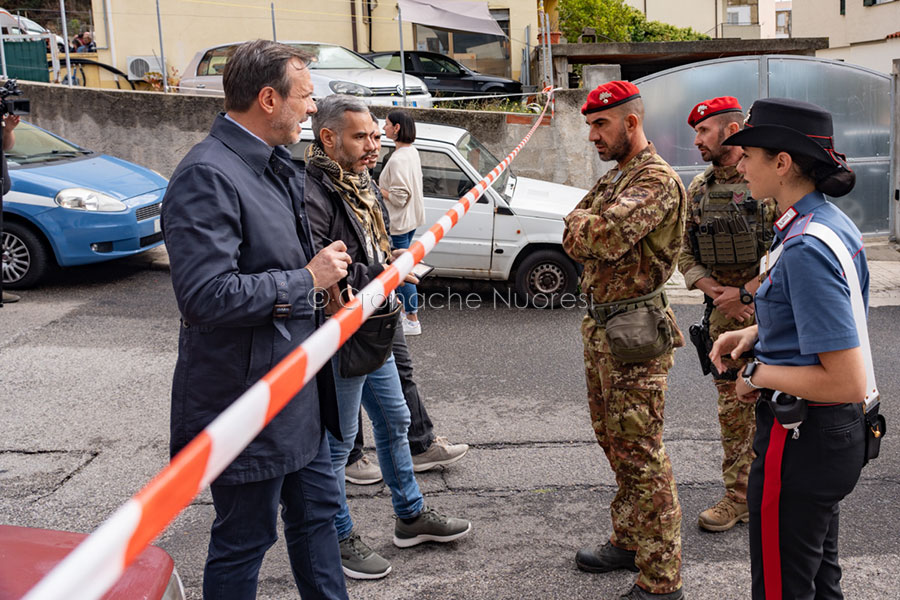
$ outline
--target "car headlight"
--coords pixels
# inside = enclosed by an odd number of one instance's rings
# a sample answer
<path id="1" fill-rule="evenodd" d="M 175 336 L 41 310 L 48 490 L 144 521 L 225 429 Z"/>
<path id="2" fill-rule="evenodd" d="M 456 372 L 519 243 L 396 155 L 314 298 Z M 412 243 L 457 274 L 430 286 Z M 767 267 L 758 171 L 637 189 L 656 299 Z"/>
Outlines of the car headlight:
<path id="1" fill-rule="evenodd" d="M 84 188 L 69 188 L 61 191 L 55 196 L 55 201 L 60 207 L 68 209 L 101 212 L 119 212 L 127 210 L 127 206 L 120 201 L 104 193 Z"/>
<path id="2" fill-rule="evenodd" d="M 348 81 L 341 81 L 337 80 L 329 82 L 329 87 L 334 93 L 358 96 L 372 96 L 373 92 L 370 88 Z"/>

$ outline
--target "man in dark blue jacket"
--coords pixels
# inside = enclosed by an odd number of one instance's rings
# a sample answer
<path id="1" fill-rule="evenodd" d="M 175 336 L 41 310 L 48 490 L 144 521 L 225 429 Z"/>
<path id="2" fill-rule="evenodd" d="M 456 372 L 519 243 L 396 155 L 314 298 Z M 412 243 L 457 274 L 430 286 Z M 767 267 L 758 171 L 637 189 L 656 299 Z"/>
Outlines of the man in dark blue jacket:
<path id="1" fill-rule="evenodd" d="M 301 123 L 315 110 L 306 54 L 285 45 L 259 40 L 238 47 L 224 70 L 225 112 L 217 117 L 207 138 L 190 151 L 174 172 L 163 205 L 162 216 L 174 290 L 182 318 L 172 395 L 171 452 L 176 453 L 322 323 L 323 314 L 316 306 L 317 289 L 329 289 L 346 276 L 350 258 L 342 241 L 331 244 L 314 255 L 304 201 L 305 167 L 282 146 L 298 141 Z M 347 598 L 334 519 L 340 505 L 340 492 L 331 464 L 323 425 L 339 437 L 333 374 L 328 364 L 318 374 L 315 385 L 306 385 L 210 486 L 216 513 L 204 575 L 204 598 L 255 598 L 259 569 L 266 551 L 277 540 L 276 525 L 279 503 L 283 506 L 284 531 L 294 577 L 303 599 L 342 599 Z"/>

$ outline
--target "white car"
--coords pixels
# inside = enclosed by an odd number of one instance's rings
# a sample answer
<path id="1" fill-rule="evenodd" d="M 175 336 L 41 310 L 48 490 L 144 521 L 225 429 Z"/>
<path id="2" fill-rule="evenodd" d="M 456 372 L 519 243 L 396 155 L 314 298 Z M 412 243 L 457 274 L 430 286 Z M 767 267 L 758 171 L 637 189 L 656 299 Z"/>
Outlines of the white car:
<path id="1" fill-rule="evenodd" d="M 314 87 L 313 97 L 317 99 L 335 93 L 342 93 L 361 97 L 369 105 L 403 105 L 403 79 L 401 74 L 380 68 L 361 56 L 339 45 L 299 41 L 301 42 L 283 42 L 301 49 L 317 57 L 309 66 Z M 177 90 L 182 93 L 206 95 L 223 95 L 222 74 L 233 50 L 240 42 L 211 47 L 198 52 L 184 70 Z M 432 108 L 432 98 L 424 82 L 407 74 L 406 79 L 407 107 Z"/>
<path id="2" fill-rule="evenodd" d="M 48 30 L 37 23 L 25 17 L 11 14 L 7 10 L 0 8 L 0 29 L 4 34 L 25 35 L 41 35 L 50 34 Z M 60 36 L 55 34 L 51 34 L 55 40 L 59 51 L 64 53 L 66 46 L 66 40 Z"/>
<path id="3" fill-rule="evenodd" d="M 434 267 L 437 276 L 510 281 L 519 295 L 538 307 L 558 306 L 564 299 L 563 294 L 574 294 L 577 289 L 579 268 L 562 250 L 563 219 L 586 194 L 587 190 L 514 175 L 508 168 L 440 243 L 424 259 Z M 425 224 L 416 231 L 416 238 L 424 233 L 485 175 L 500 162 L 466 129 L 417 122 L 415 146 L 419 153 L 422 166 L 425 201 Z M 313 138 L 310 124 L 305 122 L 299 143 L 292 147 L 294 157 L 301 158 Z M 393 149 L 393 142 L 382 136 L 383 150 L 374 174 L 380 174 L 385 155 Z"/>

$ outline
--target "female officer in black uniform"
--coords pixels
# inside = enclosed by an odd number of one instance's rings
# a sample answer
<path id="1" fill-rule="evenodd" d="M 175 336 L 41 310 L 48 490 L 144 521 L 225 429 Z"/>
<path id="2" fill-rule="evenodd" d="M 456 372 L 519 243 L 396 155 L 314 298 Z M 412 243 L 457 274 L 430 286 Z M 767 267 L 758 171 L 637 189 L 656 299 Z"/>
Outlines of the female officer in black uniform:
<path id="1" fill-rule="evenodd" d="M 842 156 L 833 150 L 831 114 L 816 105 L 793 100 L 769 98 L 757 101 L 751 109 L 746 128 L 723 142 L 744 147 L 738 169 L 746 179 L 753 197 L 775 197 L 782 216 L 776 223 L 772 254 L 782 245 L 781 257 L 761 276 L 762 283 L 755 296 L 758 326 L 721 335 L 710 355 L 721 370 L 721 356 L 730 351 L 734 357 L 755 346 L 756 361 L 745 368 L 737 382 L 736 392 L 746 400 L 757 399 L 756 457 L 751 468 L 748 495 L 753 599 L 833 600 L 842 598 L 837 550 L 839 501 L 854 488 L 864 462 L 864 427 L 861 403 L 866 395 L 866 365 L 851 307 L 850 288 L 837 258 L 823 241 L 803 233 L 810 222 L 822 223 L 837 234 L 853 258 L 866 307 L 869 277 L 860 231 L 823 193 L 838 197 L 851 191 L 855 178 Z M 777 421 L 771 400 L 775 390 L 801 398 L 795 406 L 807 405 L 806 414 Z M 801 424 L 787 428 L 782 424 L 803 419 Z"/>

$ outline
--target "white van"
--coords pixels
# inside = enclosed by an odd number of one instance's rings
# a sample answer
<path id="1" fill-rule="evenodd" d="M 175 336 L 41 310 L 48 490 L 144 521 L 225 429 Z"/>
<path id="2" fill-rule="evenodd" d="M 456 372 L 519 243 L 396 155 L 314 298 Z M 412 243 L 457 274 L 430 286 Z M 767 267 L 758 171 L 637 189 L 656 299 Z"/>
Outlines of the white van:
<path id="1" fill-rule="evenodd" d="M 514 175 L 512 169 L 508 168 L 439 244 L 426 256 L 425 261 L 435 267 L 435 276 L 510 281 L 520 295 L 536 306 L 559 305 L 562 294 L 574 294 L 577 289 L 578 267 L 562 250 L 563 219 L 586 194 L 587 190 Z M 464 128 L 416 122 L 416 146 L 421 159 L 425 200 L 425 225 L 417 231 L 416 238 L 425 232 L 486 174 L 501 161 Z M 303 125 L 301 141 L 291 148 L 293 155 L 301 159 L 313 136 L 308 120 Z M 384 158 L 393 148 L 393 142 L 383 135 L 383 150 L 374 174 L 380 174 Z"/>

